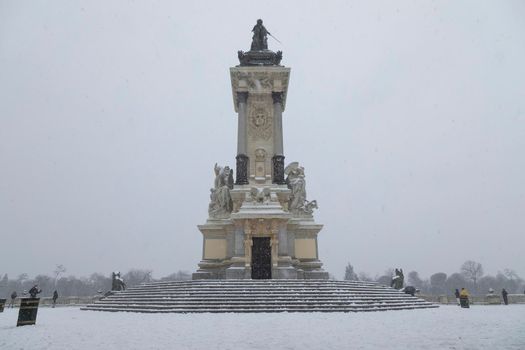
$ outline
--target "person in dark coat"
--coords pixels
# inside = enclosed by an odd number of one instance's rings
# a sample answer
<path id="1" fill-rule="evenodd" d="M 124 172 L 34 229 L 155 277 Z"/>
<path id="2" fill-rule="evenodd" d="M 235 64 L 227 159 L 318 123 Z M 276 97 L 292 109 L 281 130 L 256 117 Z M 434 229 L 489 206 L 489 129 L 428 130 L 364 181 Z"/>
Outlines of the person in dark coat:
<path id="1" fill-rule="evenodd" d="M 460 304 L 460 294 L 459 289 L 455 289 L 455 295 L 458 307 Z"/>
<path id="2" fill-rule="evenodd" d="M 32 298 L 36 298 L 38 293 L 39 294 L 43 291 L 38 289 L 38 285 L 36 283 L 29 291 L 29 293 L 31 297 Z"/>
<path id="3" fill-rule="evenodd" d="M 58 299 L 58 293 L 56 289 L 53 294 L 53 303 L 52 307 L 54 308 L 56 304 L 56 300 Z"/>
<path id="4" fill-rule="evenodd" d="M 16 291 L 13 291 L 11 295 L 11 299 L 10 306 L 12 308 L 14 307 L 14 303 L 17 296 L 17 295 Z"/>
<path id="5" fill-rule="evenodd" d="M 501 293 L 502 293 L 503 300 L 505 305 L 508 305 L 508 292 L 503 288 Z"/>

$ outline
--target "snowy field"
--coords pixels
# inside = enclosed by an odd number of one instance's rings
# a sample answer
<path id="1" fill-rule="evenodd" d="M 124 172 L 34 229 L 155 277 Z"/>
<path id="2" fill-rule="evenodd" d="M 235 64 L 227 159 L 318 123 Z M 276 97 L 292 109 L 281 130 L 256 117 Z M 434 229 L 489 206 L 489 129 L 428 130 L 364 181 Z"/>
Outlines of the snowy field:
<path id="1" fill-rule="evenodd" d="M 127 349 L 243 349 L 404 349 L 525 349 L 525 305 L 493 306 L 473 306 L 466 310 L 455 306 L 442 306 L 437 309 L 359 313 L 331 313 L 233 314 L 144 314 L 83 311 L 72 307 L 52 308 L 40 308 L 36 326 L 15 327 L 18 309 L 8 309 L 0 314 L 0 350 L 12 350 L 65 349 L 70 350 L 99 349 L 104 350 Z"/>

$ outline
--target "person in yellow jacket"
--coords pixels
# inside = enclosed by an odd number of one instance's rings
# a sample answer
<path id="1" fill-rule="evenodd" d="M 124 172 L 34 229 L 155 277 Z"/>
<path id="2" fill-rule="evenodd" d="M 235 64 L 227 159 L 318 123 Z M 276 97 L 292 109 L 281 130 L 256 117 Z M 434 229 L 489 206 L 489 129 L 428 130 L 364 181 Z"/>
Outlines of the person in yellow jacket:
<path id="1" fill-rule="evenodd" d="M 468 291 L 464 288 L 462 288 L 460 292 L 460 304 L 462 308 L 469 308 L 469 295 Z"/>

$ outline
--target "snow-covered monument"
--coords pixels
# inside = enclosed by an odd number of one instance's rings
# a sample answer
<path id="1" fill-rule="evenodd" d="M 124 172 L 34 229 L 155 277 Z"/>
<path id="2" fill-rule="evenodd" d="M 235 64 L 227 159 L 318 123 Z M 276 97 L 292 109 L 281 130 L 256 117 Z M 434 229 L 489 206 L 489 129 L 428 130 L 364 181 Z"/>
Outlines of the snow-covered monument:
<path id="1" fill-rule="evenodd" d="M 298 162 L 291 162 L 285 167 L 282 114 L 285 110 L 290 73 L 290 69 L 279 64 L 283 53 L 268 50 L 266 29 L 260 19 L 253 29 L 253 39 L 250 52 L 238 51 L 240 65 L 230 68 L 234 110 L 238 116 L 236 169 L 234 182 L 232 168 L 215 164 L 215 182 L 210 194 L 209 217 L 205 224 L 197 226 L 203 235 L 203 252 L 198 271 L 193 274 L 193 279 L 327 279 L 329 274 L 321 269 L 322 264 L 318 256 L 318 234 L 322 226 L 314 221 L 313 212 L 317 207 L 316 200 L 307 200 L 305 170 Z"/>
<path id="2" fill-rule="evenodd" d="M 396 289 L 373 282 L 329 280 L 318 257 L 317 236 L 323 226 L 314 221 L 313 212 L 317 207 L 316 201 L 307 199 L 305 172 L 297 161 L 284 165 L 282 116 L 286 105 L 290 69 L 280 65 L 282 53 L 268 50 L 266 41 L 268 33 L 260 20 L 253 29 L 254 34 L 250 52 L 238 52 L 240 65 L 230 69 L 234 106 L 238 116 L 238 135 L 235 180 L 231 167 L 215 165 L 215 182 L 210 194 L 209 216 L 205 224 L 198 226 L 203 235 L 203 256 L 192 280 L 148 283 L 113 292 L 89 305 L 81 310 L 143 312 L 147 313 L 254 312 L 350 312 L 432 308 L 437 306 Z"/>

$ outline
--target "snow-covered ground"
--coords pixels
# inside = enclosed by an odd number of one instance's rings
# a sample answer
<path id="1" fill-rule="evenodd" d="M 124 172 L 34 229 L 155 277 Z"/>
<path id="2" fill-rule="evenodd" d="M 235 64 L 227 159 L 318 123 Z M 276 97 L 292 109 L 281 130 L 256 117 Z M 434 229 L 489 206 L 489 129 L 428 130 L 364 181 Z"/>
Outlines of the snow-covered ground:
<path id="1" fill-rule="evenodd" d="M 525 305 L 475 306 L 465 310 L 455 306 L 442 306 L 437 309 L 359 313 L 292 313 L 270 314 L 144 314 L 83 311 L 72 307 L 52 308 L 40 308 L 36 326 L 15 327 L 18 309 L 8 309 L 0 314 L 0 349 L 11 350 L 65 349 L 70 350 L 98 349 L 102 350 L 125 349 L 219 349 L 223 350 L 232 349 L 401 349 L 525 349 Z"/>

